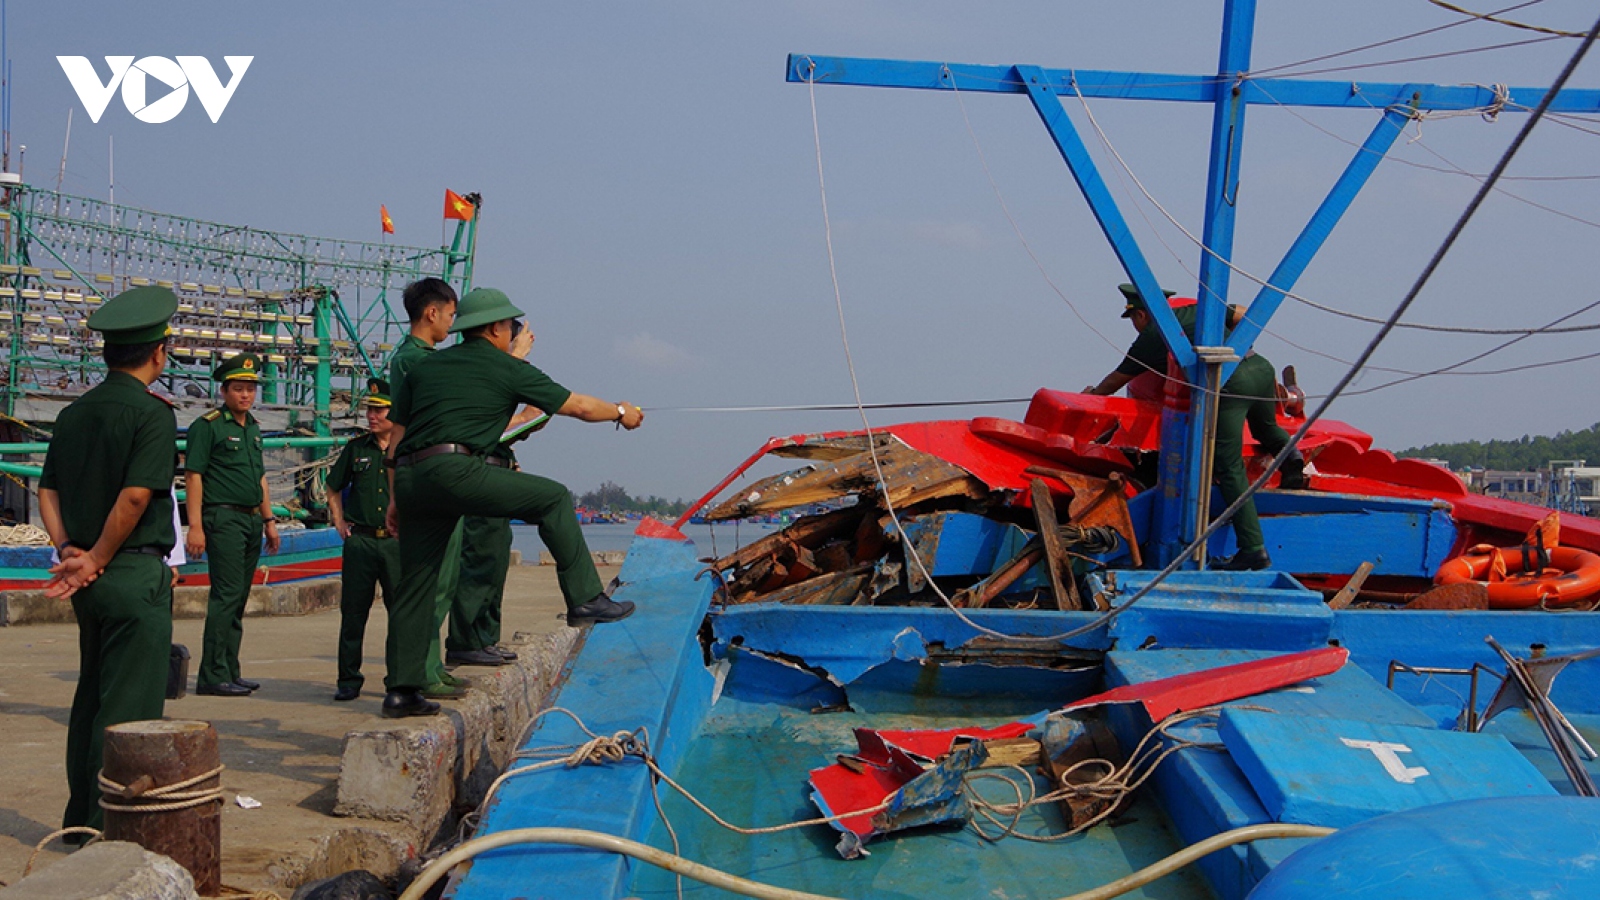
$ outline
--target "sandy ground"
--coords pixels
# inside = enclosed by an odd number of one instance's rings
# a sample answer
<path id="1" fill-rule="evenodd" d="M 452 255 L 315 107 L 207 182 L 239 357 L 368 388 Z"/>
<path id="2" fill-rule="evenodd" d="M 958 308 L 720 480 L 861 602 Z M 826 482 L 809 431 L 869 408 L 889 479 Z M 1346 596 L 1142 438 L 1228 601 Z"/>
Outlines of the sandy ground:
<path id="1" fill-rule="evenodd" d="M 228 798 L 223 817 L 223 883 L 247 889 L 268 887 L 267 867 L 283 856 L 304 854 L 322 835 L 363 821 L 332 816 L 344 734 L 376 724 L 382 699 L 383 649 L 386 619 L 380 603 L 370 620 L 365 644 L 367 688 L 358 701 L 333 703 L 339 616 L 336 610 L 302 617 L 246 618 L 241 657 L 243 676 L 263 683 L 260 692 L 244 699 L 193 695 L 183 699 L 166 703 L 166 717 L 210 721 L 218 732 Z M 6 765 L 0 767 L 0 883 L 17 881 L 36 843 L 57 828 L 68 795 L 63 769 L 68 714 L 77 677 L 76 627 L 70 624 L 0 627 L 0 743 Z M 519 566 L 510 571 L 504 616 L 506 644 L 518 633 L 543 634 L 565 626 L 558 616 L 563 609 L 553 567 Z M 197 666 L 203 620 L 176 621 L 174 640 L 189 646 Z M 234 793 L 249 795 L 264 805 L 247 811 L 231 801 Z M 38 868 L 61 856 L 59 840 L 39 856 Z M 601 568 L 605 581 L 616 575 L 616 567 Z"/>

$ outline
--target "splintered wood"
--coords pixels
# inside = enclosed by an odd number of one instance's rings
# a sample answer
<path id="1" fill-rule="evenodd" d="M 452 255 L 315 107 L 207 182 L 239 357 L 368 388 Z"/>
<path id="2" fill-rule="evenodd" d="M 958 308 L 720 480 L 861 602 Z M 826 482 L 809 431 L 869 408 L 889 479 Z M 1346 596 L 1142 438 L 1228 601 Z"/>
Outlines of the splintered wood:
<path id="1" fill-rule="evenodd" d="M 861 450 L 818 466 L 765 479 L 705 513 L 706 521 L 725 521 L 826 502 L 857 494 L 876 492 L 881 468 L 883 485 L 891 503 L 896 507 L 916 505 L 930 500 L 953 497 L 982 498 L 988 493 L 983 484 L 960 468 L 891 438 L 883 442 L 875 457 L 858 440 Z M 788 449 L 793 456 L 796 450 L 808 448 L 819 458 L 839 449 L 821 442 Z"/>

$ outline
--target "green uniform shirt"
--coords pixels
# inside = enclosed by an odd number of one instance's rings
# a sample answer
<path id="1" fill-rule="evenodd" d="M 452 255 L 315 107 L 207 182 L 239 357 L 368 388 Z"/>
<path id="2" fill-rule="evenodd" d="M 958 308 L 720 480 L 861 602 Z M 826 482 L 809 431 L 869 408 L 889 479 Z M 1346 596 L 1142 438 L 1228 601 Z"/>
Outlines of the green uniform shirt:
<path id="1" fill-rule="evenodd" d="M 1157 325 L 1153 322 L 1140 332 L 1116 370 L 1120 374 L 1135 376 L 1151 371 L 1164 374 L 1167 370 L 1167 358 L 1169 351 Z M 1192 304 L 1171 309 L 1184 333 L 1193 341 L 1198 311 L 1197 305 Z"/>
<path id="2" fill-rule="evenodd" d="M 385 452 L 371 432 L 349 441 L 328 473 L 327 486 L 330 491 L 343 491 L 347 486 L 351 489 L 344 505 L 346 519 L 351 523 L 371 528 L 383 528 L 389 503 L 388 473 L 383 464 Z"/>
<path id="3" fill-rule="evenodd" d="M 435 352 L 435 348 L 414 335 L 407 334 L 395 349 L 389 364 L 390 397 L 394 398 L 410 371 L 419 362 L 428 358 Z"/>
<path id="4" fill-rule="evenodd" d="M 407 428 L 396 454 L 402 456 L 441 443 L 459 443 L 481 455 L 496 447 L 518 405 L 524 403 L 553 412 L 565 404 L 571 393 L 536 367 L 505 352 L 485 339 L 470 339 L 425 358 L 396 386 L 390 420 Z"/>
<path id="5" fill-rule="evenodd" d="M 191 424 L 187 436 L 186 470 L 202 475 L 202 500 L 204 505 L 222 504 L 244 506 L 259 506 L 263 500 L 261 483 L 265 473 L 260 428 L 254 417 L 247 413 L 242 427 L 225 408 L 206 413 Z"/>
<path id="6" fill-rule="evenodd" d="M 149 392 L 140 380 L 124 372 L 110 371 L 104 380 L 60 413 L 42 471 L 40 488 L 59 491 L 65 530 L 72 543 L 86 549 L 94 547 L 120 491 L 130 486 L 152 490 L 151 500 L 122 546 L 127 547 L 156 546 L 168 551 L 175 543 L 171 489 L 176 469 L 176 421 L 171 404 Z"/>

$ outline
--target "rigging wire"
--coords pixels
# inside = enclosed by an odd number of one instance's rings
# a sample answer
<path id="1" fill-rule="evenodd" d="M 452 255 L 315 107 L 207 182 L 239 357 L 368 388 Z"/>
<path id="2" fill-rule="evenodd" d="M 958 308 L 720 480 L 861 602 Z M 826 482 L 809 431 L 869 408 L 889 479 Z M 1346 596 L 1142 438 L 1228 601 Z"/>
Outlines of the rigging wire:
<path id="1" fill-rule="evenodd" d="M 1291 71 L 1280 77 L 1298 77 L 1359 70 L 1441 59 L 1538 44 L 1561 39 L 1560 35 L 1540 37 L 1460 49 L 1367 63 L 1359 63 L 1318 69 Z"/>
<path id="2" fill-rule="evenodd" d="M 1356 47 L 1294 62 L 1281 64 L 1249 72 L 1246 77 L 1253 78 L 1269 73 L 1290 69 L 1351 55 L 1370 50 L 1441 32 L 1468 24 L 1471 20 L 1459 20 L 1392 38 L 1386 39 Z M 1543 0 L 1527 0 L 1527 1 L 1497 10 L 1489 14 L 1495 16 L 1540 4 Z"/>
<path id="3" fill-rule="evenodd" d="M 1485 21 L 1513 28 L 1561 37 L 1576 38 L 1584 38 L 1584 32 L 1574 32 L 1533 25 L 1499 17 L 1499 13 L 1478 13 L 1444 0 L 1427 0 L 1433 5 L 1469 17 L 1466 21 Z"/>

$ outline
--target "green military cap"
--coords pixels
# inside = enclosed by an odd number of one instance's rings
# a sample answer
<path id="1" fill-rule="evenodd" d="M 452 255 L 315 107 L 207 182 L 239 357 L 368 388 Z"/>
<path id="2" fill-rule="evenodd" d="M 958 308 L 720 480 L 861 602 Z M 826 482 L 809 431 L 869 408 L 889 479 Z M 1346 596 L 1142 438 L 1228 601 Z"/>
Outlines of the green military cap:
<path id="1" fill-rule="evenodd" d="M 1136 311 L 1146 310 L 1146 305 L 1136 286 L 1129 283 L 1123 283 L 1118 286 L 1118 290 L 1122 293 L 1126 303 L 1126 307 L 1121 317 L 1128 318 Z M 1163 290 L 1164 296 L 1169 298 L 1175 295 L 1175 291 Z"/>
<path id="2" fill-rule="evenodd" d="M 375 407 L 390 407 L 392 403 L 388 381 L 377 378 L 369 378 L 367 384 L 367 395 L 365 401 L 368 406 Z"/>
<path id="3" fill-rule="evenodd" d="M 171 334 L 169 320 L 176 311 L 179 302 L 174 292 L 165 288 L 152 286 L 131 289 L 114 297 L 92 313 L 87 320 L 88 328 L 101 333 L 106 344 L 123 345 L 149 343 L 161 340 Z"/>
<path id="4" fill-rule="evenodd" d="M 253 353 L 240 353 L 221 362 L 214 371 L 213 376 L 214 380 L 225 383 L 229 381 L 241 380 L 255 382 L 259 381 L 260 377 L 261 359 Z"/>
<path id="5" fill-rule="evenodd" d="M 455 333 L 504 320 L 523 317 L 525 313 L 513 305 L 505 293 L 499 290 L 490 288 L 475 288 L 462 297 L 458 305 L 456 318 L 449 331 Z"/>

